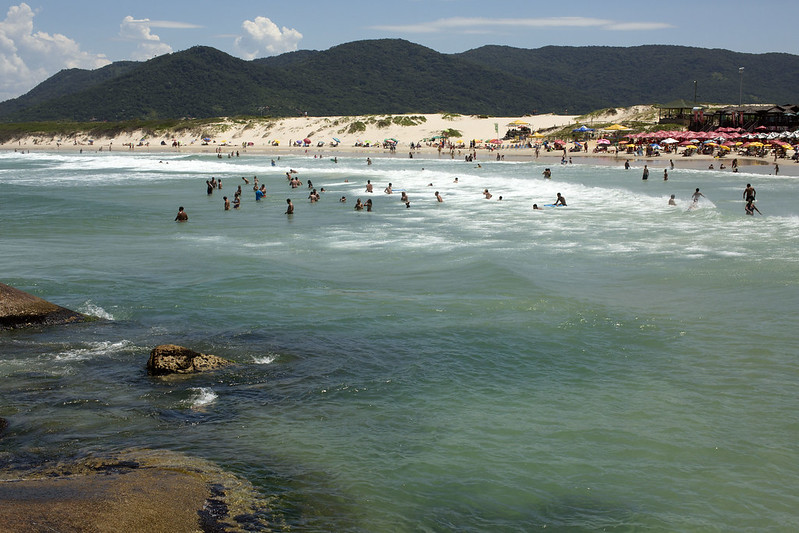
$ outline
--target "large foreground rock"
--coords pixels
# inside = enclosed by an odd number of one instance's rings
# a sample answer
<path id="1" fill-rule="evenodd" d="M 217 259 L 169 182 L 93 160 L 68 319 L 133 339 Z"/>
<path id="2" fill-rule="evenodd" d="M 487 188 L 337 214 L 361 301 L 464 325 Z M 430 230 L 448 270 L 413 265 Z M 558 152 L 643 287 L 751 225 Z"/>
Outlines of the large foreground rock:
<path id="1" fill-rule="evenodd" d="M 148 372 L 152 375 L 181 374 L 186 374 L 214 370 L 232 363 L 214 355 L 199 353 L 181 346 L 170 344 L 156 346 L 152 349 L 147 365 Z"/>
<path id="2" fill-rule="evenodd" d="M 54 325 L 82 321 L 86 319 L 85 315 L 70 310 L 59 306 L 33 295 L 10 286 L 0 283 L 0 329 L 9 329 L 43 325 Z"/>
<path id="3" fill-rule="evenodd" d="M 275 498 L 263 497 L 246 481 L 206 461 L 165 450 L 130 450 L 118 453 L 55 464 L 47 464 L 25 471 L 0 469 L 0 532 L 167 532 L 171 533 L 267 531 L 272 529 L 265 518 Z"/>

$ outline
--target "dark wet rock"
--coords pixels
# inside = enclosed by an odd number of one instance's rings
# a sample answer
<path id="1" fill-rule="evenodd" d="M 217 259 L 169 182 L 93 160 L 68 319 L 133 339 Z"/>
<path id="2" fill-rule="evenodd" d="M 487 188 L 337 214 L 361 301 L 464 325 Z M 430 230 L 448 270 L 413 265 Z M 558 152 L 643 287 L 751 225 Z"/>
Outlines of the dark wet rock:
<path id="1" fill-rule="evenodd" d="M 0 329 L 9 329 L 47 325 L 54 325 L 84 321 L 88 318 L 84 315 L 59 306 L 33 295 L 10 286 L 0 283 Z"/>
<path id="2" fill-rule="evenodd" d="M 275 515 L 270 512 L 276 497 L 262 497 L 251 484 L 207 461 L 166 450 L 128 450 L 111 454 L 91 456 L 66 462 L 40 465 L 28 470 L 0 470 L 0 523 L 3 531 L 109 531 L 242 532 L 246 530 L 236 517 L 240 515 L 257 516 Z M 255 531 L 270 531 L 272 524 L 263 517 L 255 523 Z M 278 516 L 276 526 L 283 521 Z"/>
<path id="3" fill-rule="evenodd" d="M 8 426 L 8 423 L 4 418 L 0 417 L 0 438 L 2 438 L 5 431 Z"/>
<path id="4" fill-rule="evenodd" d="M 231 364 L 231 362 L 215 355 L 203 354 L 177 345 L 168 344 L 157 346 L 152 350 L 147 365 L 148 372 L 152 375 L 185 374 L 214 370 Z"/>

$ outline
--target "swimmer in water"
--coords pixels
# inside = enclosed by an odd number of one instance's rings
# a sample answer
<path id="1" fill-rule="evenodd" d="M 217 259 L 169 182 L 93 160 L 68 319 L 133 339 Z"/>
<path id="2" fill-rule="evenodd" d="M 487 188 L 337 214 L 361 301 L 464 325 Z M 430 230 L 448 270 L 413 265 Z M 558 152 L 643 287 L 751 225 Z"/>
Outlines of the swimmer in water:
<path id="1" fill-rule="evenodd" d="M 483 194 L 486 200 L 492 198 L 492 195 L 487 188 L 485 189 L 484 190 Z"/>
<path id="2" fill-rule="evenodd" d="M 675 195 L 673 194 L 669 197 L 668 205 L 672 206 L 676 206 Z"/>
<path id="3" fill-rule="evenodd" d="M 186 212 L 184 211 L 184 207 L 180 205 L 177 215 L 175 219 L 175 221 L 180 222 L 184 222 L 188 221 L 188 216 Z"/>
<path id="4" fill-rule="evenodd" d="M 290 199 L 287 198 L 287 209 L 285 213 L 285 214 L 290 215 L 292 215 L 294 212 L 294 208 L 293 204 Z"/>
<path id="5" fill-rule="evenodd" d="M 560 206 L 565 206 L 567 205 L 564 197 L 558 191 L 556 200 L 554 203 L 555 206 L 562 205 Z"/>

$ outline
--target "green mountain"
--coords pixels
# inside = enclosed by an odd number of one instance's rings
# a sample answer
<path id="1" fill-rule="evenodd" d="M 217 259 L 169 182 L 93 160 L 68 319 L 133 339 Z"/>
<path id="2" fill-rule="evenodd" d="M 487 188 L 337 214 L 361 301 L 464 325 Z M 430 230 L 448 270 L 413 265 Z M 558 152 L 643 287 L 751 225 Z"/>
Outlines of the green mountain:
<path id="1" fill-rule="evenodd" d="M 4 116 L 35 105 L 45 101 L 76 93 L 108 80 L 119 76 L 136 67 L 139 63 L 131 61 L 120 61 L 95 70 L 86 70 L 74 68 L 62 70 L 24 95 L 0 103 L 0 117 Z"/>
<path id="2" fill-rule="evenodd" d="M 544 79 L 569 87 L 587 89 L 606 103 L 602 107 L 614 107 L 641 104 L 665 103 L 680 99 L 693 102 L 695 81 L 697 102 L 738 103 L 740 97 L 744 103 L 792 103 L 798 101 L 796 88 L 799 81 L 799 56 L 781 53 L 750 54 L 718 49 L 709 49 L 679 46 L 648 45 L 633 47 L 575 47 L 549 46 L 537 49 L 523 49 L 504 46 L 486 46 L 458 54 L 462 58 L 506 72 L 513 72 L 526 79 Z M 744 67 L 743 78 L 738 68 Z"/>
<path id="3" fill-rule="evenodd" d="M 551 47 L 524 49 L 502 46 L 486 46 L 458 54 L 444 54 L 404 40 L 386 39 L 347 43 L 322 51 L 300 51 L 246 62 L 210 47 L 195 47 L 142 62 L 120 62 L 92 71 L 73 69 L 60 72 L 21 97 L 0 103 L 0 122 L 154 119 L 248 115 L 294 116 L 306 112 L 312 115 L 341 115 L 442 112 L 496 115 L 523 115 L 535 112 L 582 113 L 596 109 L 647 103 L 663 103 L 678 99 L 693 101 L 695 85 L 698 101 L 737 102 L 742 87 L 744 103 L 794 103 L 799 73 L 799 56 L 784 54 L 751 54 L 679 46 L 601 47 Z M 742 78 L 738 67 L 745 66 Z"/>

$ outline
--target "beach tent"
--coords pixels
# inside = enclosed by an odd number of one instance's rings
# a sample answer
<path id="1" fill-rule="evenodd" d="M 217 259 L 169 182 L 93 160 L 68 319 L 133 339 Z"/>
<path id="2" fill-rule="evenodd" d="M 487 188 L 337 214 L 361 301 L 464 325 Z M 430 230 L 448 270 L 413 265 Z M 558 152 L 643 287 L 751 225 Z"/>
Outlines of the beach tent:
<path id="1" fill-rule="evenodd" d="M 588 128 L 587 126 L 583 125 L 579 128 L 573 129 L 572 132 L 576 133 L 580 133 L 591 132 L 596 131 L 592 128 Z"/>

